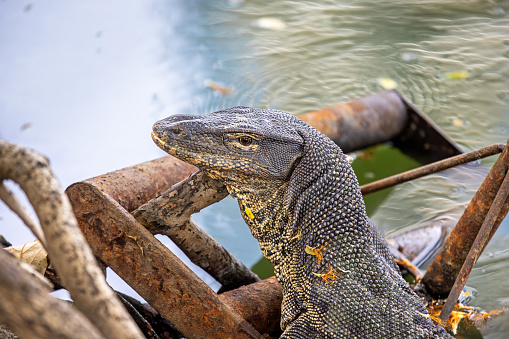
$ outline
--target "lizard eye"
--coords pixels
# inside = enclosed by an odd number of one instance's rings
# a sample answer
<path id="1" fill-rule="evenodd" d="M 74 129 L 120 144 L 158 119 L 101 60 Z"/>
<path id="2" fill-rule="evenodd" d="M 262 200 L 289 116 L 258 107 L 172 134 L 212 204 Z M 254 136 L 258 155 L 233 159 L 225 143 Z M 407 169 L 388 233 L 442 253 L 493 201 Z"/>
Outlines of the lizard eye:
<path id="1" fill-rule="evenodd" d="M 253 140 L 251 137 L 247 136 L 242 136 L 240 137 L 239 138 L 239 142 L 244 146 L 248 146 L 252 144 Z"/>

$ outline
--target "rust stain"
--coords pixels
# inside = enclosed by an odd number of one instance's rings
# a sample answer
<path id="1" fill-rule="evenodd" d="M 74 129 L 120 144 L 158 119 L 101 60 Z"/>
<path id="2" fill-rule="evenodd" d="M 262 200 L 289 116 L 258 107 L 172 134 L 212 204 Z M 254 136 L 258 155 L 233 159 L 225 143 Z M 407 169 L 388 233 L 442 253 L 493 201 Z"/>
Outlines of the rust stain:
<path id="1" fill-rule="evenodd" d="M 327 108 L 307 113 L 298 116 L 298 117 L 318 130 L 322 133 L 330 137 L 334 136 L 338 133 L 337 128 L 337 124 L 339 123 L 339 119 L 337 115 L 332 111 L 333 108 Z"/>
<path id="2" fill-rule="evenodd" d="M 297 117 L 314 127 L 319 131 L 326 135 L 339 145 L 345 153 L 347 153 L 379 143 L 387 142 L 400 134 L 405 126 L 408 120 L 406 107 L 401 98 L 396 92 L 389 91 L 362 98 L 358 100 L 347 103 L 339 104 L 323 109 L 299 115 Z"/>

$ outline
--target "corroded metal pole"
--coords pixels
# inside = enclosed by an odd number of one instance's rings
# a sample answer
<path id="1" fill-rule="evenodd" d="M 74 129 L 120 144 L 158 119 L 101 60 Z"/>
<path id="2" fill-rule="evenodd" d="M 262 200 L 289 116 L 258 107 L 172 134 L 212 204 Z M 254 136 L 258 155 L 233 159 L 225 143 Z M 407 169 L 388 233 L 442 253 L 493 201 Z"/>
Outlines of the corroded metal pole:
<path id="1" fill-rule="evenodd" d="M 509 147 L 506 146 L 504 150 L 495 164 L 470 202 L 467 208 L 446 241 L 440 252 L 431 264 L 421 282 L 426 286 L 428 292 L 434 299 L 447 298 L 454 283 L 482 225 L 484 220 L 507 173 L 509 164 Z M 509 210 L 509 200 L 506 200 L 492 230 L 489 235 L 488 240 L 489 241 Z"/>
<path id="2" fill-rule="evenodd" d="M 166 156 L 161 158 L 135 165 L 83 181 L 93 185 L 116 201 L 126 210 L 130 213 L 141 205 L 161 194 L 170 187 L 199 170 L 196 167 L 170 156 Z"/>
<path id="3" fill-rule="evenodd" d="M 274 276 L 264 280 L 223 293 L 219 295 L 222 300 L 239 313 L 254 327 L 262 333 L 267 333 L 271 334 L 280 330 L 281 307 L 282 299 L 282 288 Z"/>
<path id="4" fill-rule="evenodd" d="M 361 191 L 363 195 L 372 193 L 406 182 L 453 167 L 477 160 L 500 153 L 504 150 L 505 144 L 492 144 L 494 145 L 487 146 L 480 149 L 445 159 L 411 170 L 401 173 L 361 186 Z"/>
<path id="5" fill-rule="evenodd" d="M 401 133 L 407 124 L 408 118 L 407 109 L 400 96 L 396 91 L 389 91 L 369 96 L 347 103 L 338 104 L 331 107 L 299 115 L 297 117 L 306 122 L 330 138 L 342 148 L 343 152 L 347 153 L 380 143 L 390 141 Z"/>
<path id="6" fill-rule="evenodd" d="M 492 205 L 491 206 L 487 215 L 477 236 L 457 277 L 452 289 L 440 314 L 440 318 L 444 324 L 447 322 L 472 269 L 477 261 L 488 241 L 488 239 L 492 233 L 496 222 L 505 203 L 507 201 L 509 189 L 509 175 L 506 175 Z"/>
<path id="7" fill-rule="evenodd" d="M 66 191 L 70 199 L 80 226 L 95 255 L 110 267 L 148 302 L 183 335 L 190 338 L 210 338 L 214 337 L 235 338 L 259 338 L 260 334 L 236 312 L 228 306 L 200 279 L 167 248 L 162 244 L 146 229 L 137 222 L 121 205 L 92 182 L 85 181 L 71 185 Z"/>

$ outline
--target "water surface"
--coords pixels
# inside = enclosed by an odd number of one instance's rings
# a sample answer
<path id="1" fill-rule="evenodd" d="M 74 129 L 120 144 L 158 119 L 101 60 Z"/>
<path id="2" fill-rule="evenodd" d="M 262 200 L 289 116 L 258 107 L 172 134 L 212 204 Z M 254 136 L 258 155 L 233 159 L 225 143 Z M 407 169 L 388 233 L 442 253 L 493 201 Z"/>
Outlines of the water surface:
<path id="1" fill-rule="evenodd" d="M 175 113 L 205 113 L 233 105 L 243 105 L 280 109 L 299 114 L 381 91 L 380 78 L 393 79 L 400 91 L 425 112 L 455 141 L 466 151 L 506 140 L 509 135 L 509 1 L 402 1 L 241 1 L 110 1 L 22 3 L 6 0 L 0 3 L 0 138 L 36 149 L 49 157 L 63 188 L 77 181 L 164 155 L 150 140 L 152 122 Z M 395 188 L 384 200 L 368 207 L 372 218 L 386 234 L 410 229 L 423 222 L 435 220 L 450 220 L 459 214 L 480 184 L 485 171 L 454 169 Z M 479 291 L 471 303 L 489 310 L 509 306 L 509 241 L 509 224 L 505 221 L 475 267 L 468 284 Z M 229 198 L 197 215 L 195 219 L 221 243 L 247 264 L 252 265 L 262 257 L 258 247 L 241 218 L 234 200 Z M 384 158 L 386 147 L 373 149 L 372 157 L 378 159 L 373 169 L 355 164 L 360 181 L 372 180 L 400 168 Z M 4 207 L 0 205 L 0 233 L 17 245 L 33 238 Z M 509 332 L 506 316 L 500 316 L 481 331 L 485 338 L 505 338 Z M 482 164 L 489 168 L 495 160 L 489 159 Z M 217 284 L 205 278 L 216 289 Z"/>

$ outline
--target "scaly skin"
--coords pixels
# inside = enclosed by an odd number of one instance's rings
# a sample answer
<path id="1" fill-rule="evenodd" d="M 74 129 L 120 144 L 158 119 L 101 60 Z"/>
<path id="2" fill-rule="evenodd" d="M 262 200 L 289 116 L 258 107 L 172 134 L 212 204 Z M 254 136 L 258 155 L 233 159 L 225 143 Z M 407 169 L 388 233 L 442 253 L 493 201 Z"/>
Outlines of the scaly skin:
<path id="1" fill-rule="evenodd" d="M 175 115 L 156 123 L 153 128 L 153 139 L 163 150 L 197 167 L 210 176 L 224 183 L 233 197 L 237 199 L 242 214 L 253 235 L 259 242 L 263 254 L 274 266 L 276 276 L 283 288 L 282 320 L 283 338 L 451 338 L 444 329 L 434 324 L 425 316 L 428 311 L 402 278 L 385 241 L 378 230 L 368 219 L 357 180 L 345 156 L 337 145 L 310 126 L 286 112 L 244 107 L 234 107 L 202 116 Z"/>

